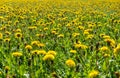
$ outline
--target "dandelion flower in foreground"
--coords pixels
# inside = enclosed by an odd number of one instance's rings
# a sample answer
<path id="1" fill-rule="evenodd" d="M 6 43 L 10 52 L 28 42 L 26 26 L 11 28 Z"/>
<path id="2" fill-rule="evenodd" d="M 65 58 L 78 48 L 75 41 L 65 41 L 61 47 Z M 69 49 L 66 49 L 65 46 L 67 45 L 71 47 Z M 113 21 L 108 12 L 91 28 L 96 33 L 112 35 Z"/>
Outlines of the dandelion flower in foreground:
<path id="1" fill-rule="evenodd" d="M 77 51 L 75 50 L 70 50 L 70 53 L 77 53 Z"/>
<path id="2" fill-rule="evenodd" d="M 81 30 L 82 30 L 86 29 L 82 26 L 79 26 L 77 27 Z"/>
<path id="3" fill-rule="evenodd" d="M 46 51 L 44 50 L 34 50 L 30 53 L 32 53 L 32 55 L 39 55 L 40 54 L 45 55 L 46 53 Z"/>
<path id="4" fill-rule="evenodd" d="M 2 33 L 0 33 L 0 39 L 4 38 L 3 37 Z"/>
<path id="5" fill-rule="evenodd" d="M 32 48 L 32 46 L 31 45 L 27 45 L 26 44 L 25 49 L 31 50 Z"/>
<path id="6" fill-rule="evenodd" d="M 35 26 L 29 26 L 28 29 L 30 30 L 37 29 L 37 27 Z"/>
<path id="7" fill-rule="evenodd" d="M 37 46 L 42 47 L 46 46 L 44 45 L 46 44 L 40 43 L 38 44 L 37 45 Z"/>
<path id="8" fill-rule="evenodd" d="M 16 29 L 15 32 L 21 32 L 21 29 Z"/>
<path id="9" fill-rule="evenodd" d="M 38 53 L 39 54 L 45 55 L 46 53 L 46 51 L 44 50 L 39 50 Z"/>
<path id="10" fill-rule="evenodd" d="M 107 35 L 103 35 L 103 38 L 106 39 L 110 39 L 110 36 Z M 102 34 L 101 35 L 102 37 Z"/>
<path id="11" fill-rule="evenodd" d="M 111 56 L 109 55 L 111 54 L 106 54 L 106 53 L 102 56 L 107 57 Z"/>
<path id="12" fill-rule="evenodd" d="M 8 35 L 12 34 L 8 31 L 5 31 L 6 36 L 7 35 Z"/>
<path id="13" fill-rule="evenodd" d="M 21 52 L 13 52 L 12 55 L 16 57 L 19 57 L 23 55 Z"/>
<path id="14" fill-rule="evenodd" d="M 92 70 L 89 74 L 89 78 L 93 78 L 98 76 L 99 72 L 100 71 L 94 70 Z"/>
<path id="15" fill-rule="evenodd" d="M 70 67 L 75 67 L 76 65 L 74 61 L 70 59 L 66 61 L 66 65 Z"/>
<path id="16" fill-rule="evenodd" d="M 46 60 L 54 60 L 55 58 L 52 54 L 48 54 L 44 56 L 43 58 L 44 62 Z"/>
<path id="17" fill-rule="evenodd" d="M 22 37 L 22 33 L 15 33 L 15 38 L 21 38 Z"/>
<path id="18" fill-rule="evenodd" d="M 33 41 L 32 40 L 31 45 L 37 45 L 41 42 L 37 41 Z"/>
<path id="19" fill-rule="evenodd" d="M 101 51 L 109 51 L 109 48 L 106 46 L 104 46 L 98 49 Z"/>
<path id="20" fill-rule="evenodd" d="M 51 55 L 56 56 L 57 53 L 54 51 L 50 50 L 46 53 L 49 54 L 53 54 Z"/>
<path id="21" fill-rule="evenodd" d="M 5 66 L 5 70 L 10 70 L 10 67 L 9 66 Z"/>
<path id="22" fill-rule="evenodd" d="M 37 55 L 39 50 L 34 50 L 30 53 L 33 55 Z"/>
<path id="23" fill-rule="evenodd" d="M 78 43 L 74 45 L 76 49 L 77 48 L 86 49 L 89 47 L 87 46 L 82 44 L 78 44 Z"/>
<path id="24" fill-rule="evenodd" d="M 4 42 L 9 42 L 10 40 L 10 38 L 6 38 L 5 37 Z"/>
<path id="25" fill-rule="evenodd" d="M 58 78 L 57 74 L 55 73 L 57 72 L 53 72 L 51 73 L 53 78 L 57 78 L 56 77 Z"/>
<path id="26" fill-rule="evenodd" d="M 120 50 L 120 47 L 115 47 L 117 48 L 114 48 L 113 52 L 115 56 L 117 56 Z"/>
<path id="27" fill-rule="evenodd" d="M 105 39 L 104 41 L 108 43 L 108 45 L 113 46 L 111 47 L 115 47 L 115 41 L 112 39 Z"/>

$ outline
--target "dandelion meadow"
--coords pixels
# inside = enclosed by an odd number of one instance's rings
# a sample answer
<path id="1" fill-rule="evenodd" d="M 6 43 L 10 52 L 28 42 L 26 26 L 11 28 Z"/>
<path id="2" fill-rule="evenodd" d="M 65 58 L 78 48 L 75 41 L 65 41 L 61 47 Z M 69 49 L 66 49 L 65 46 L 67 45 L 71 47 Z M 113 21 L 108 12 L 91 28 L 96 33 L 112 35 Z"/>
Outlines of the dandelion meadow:
<path id="1" fill-rule="evenodd" d="M 120 78 L 120 4 L 119 0 L 0 0 L 0 78 Z"/>

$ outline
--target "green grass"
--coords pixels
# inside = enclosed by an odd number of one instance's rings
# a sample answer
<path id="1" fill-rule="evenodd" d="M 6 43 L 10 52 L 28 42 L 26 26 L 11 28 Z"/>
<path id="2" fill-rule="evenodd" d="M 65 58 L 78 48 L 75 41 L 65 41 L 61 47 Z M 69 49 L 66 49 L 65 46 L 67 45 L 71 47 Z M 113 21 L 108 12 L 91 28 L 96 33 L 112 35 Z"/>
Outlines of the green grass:
<path id="1" fill-rule="evenodd" d="M 32 78 L 95 78 L 115 78 L 120 77 L 120 67 L 119 63 L 120 59 L 119 55 L 120 45 L 119 46 L 120 40 L 119 36 L 120 34 L 120 16 L 119 18 L 120 9 L 118 8 L 120 4 L 119 2 L 91 2 L 92 3 L 87 2 L 75 1 L 68 1 L 44 0 L 46 1 L 34 2 L 11 2 L 6 2 L 0 6 L 0 78 L 8 78 L 6 77 L 14 78 L 12 77 L 19 78 L 26 78 L 25 74 Z M 56 55 L 52 52 L 53 57 L 47 59 L 55 58 L 51 60 L 43 60 L 50 50 L 55 51 Z M 71 67 L 65 62 L 69 59 L 73 59 L 75 66 L 71 63 L 74 67 Z M 25 48 L 27 44 L 33 48 L 29 50 Z M 21 36 L 16 38 L 15 34 L 19 32 Z M 77 53 L 71 53 L 70 50 L 75 50 Z M 42 54 L 41 50 L 46 51 L 46 54 Z M 38 42 L 33 45 L 33 41 L 40 41 Z M 9 37 L 10 41 L 4 41 Z M 14 55 L 15 51 L 19 54 Z M 104 38 L 108 36 L 111 38 Z M 59 37 L 62 33 L 63 36 Z M 102 48 L 106 47 L 109 49 Z M 39 51 L 32 52 L 36 50 Z"/>

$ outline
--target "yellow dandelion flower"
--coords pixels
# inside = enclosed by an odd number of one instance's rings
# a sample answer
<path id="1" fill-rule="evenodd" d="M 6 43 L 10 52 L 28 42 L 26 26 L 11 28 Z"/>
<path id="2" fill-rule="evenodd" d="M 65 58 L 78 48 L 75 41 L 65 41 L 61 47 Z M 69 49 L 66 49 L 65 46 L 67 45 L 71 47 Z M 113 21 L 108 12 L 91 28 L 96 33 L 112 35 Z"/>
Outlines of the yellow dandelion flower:
<path id="1" fill-rule="evenodd" d="M 75 46 L 74 44 L 75 48 L 87 49 L 88 47 L 86 45 L 80 44 L 75 44 Z"/>
<path id="2" fill-rule="evenodd" d="M 107 39 L 103 40 L 106 41 L 110 46 L 115 47 L 115 41 L 112 39 Z"/>
<path id="3" fill-rule="evenodd" d="M 0 19 L 3 19 L 5 17 L 1 16 L 0 15 Z"/>
<path id="4" fill-rule="evenodd" d="M 117 48 L 114 48 L 113 52 L 116 57 L 118 53 L 119 53 L 120 49 L 120 47 L 115 47 Z"/>
<path id="5" fill-rule="evenodd" d="M 43 30 L 45 31 L 49 29 L 47 28 L 46 26 Z"/>
<path id="6" fill-rule="evenodd" d="M 0 72 L 0 76 L 2 74 L 1 70 Z"/>
<path id="7" fill-rule="evenodd" d="M 74 61 L 70 59 L 65 62 L 67 66 L 71 67 L 75 67 L 76 65 Z"/>
<path id="8" fill-rule="evenodd" d="M 2 26 L 0 29 L 1 30 L 6 30 L 7 27 L 6 26 Z"/>
<path id="9" fill-rule="evenodd" d="M 3 37 L 3 34 L 1 32 L 0 34 L 0 39 L 4 38 Z"/>
<path id="10" fill-rule="evenodd" d="M 15 32 L 21 32 L 21 29 L 16 29 Z"/>
<path id="11" fill-rule="evenodd" d="M 87 31 L 84 31 L 83 34 L 86 35 L 91 34 Z"/>
<path id="12" fill-rule="evenodd" d="M 44 37 L 44 34 L 36 34 L 37 37 Z"/>
<path id="13" fill-rule="evenodd" d="M 50 54 L 46 54 L 43 58 L 44 61 L 49 60 L 54 60 L 55 59 L 54 55 Z"/>
<path id="14" fill-rule="evenodd" d="M 16 57 L 19 57 L 23 55 L 21 52 L 13 52 L 12 55 Z"/>
<path id="15" fill-rule="evenodd" d="M 104 35 L 103 38 L 106 39 L 110 39 L 110 36 Z"/>
<path id="16" fill-rule="evenodd" d="M 5 34 L 10 35 L 11 33 L 9 31 L 5 31 Z"/>
<path id="17" fill-rule="evenodd" d="M 77 28 L 81 29 L 79 30 L 83 30 L 86 29 L 82 26 L 78 26 Z"/>
<path id="18" fill-rule="evenodd" d="M 73 33 L 72 36 L 75 37 L 80 35 L 80 33 Z"/>
<path id="19" fill-rule="evenodd" d="M 5 70 L 10 70 L 10 67 L 9 66 L 5 66 Z"/>
<path id="20" fill-rule="evenodd" d="M 9 42 L 10 40 L 10 38 L 6 38 L 5 37 L 4 42 Z"/>
<path id="21" fill-rule="evenodd" d="M 70 50 L 70 53 L 77 53 L 77 51 L 75 50 Z"/>
<path id="22" fill-rule="evenodd" d="M 92 28 L 96 26 L 96 24 L 95 23 L 91 23 L 87 25 L 89 26 L 87 27 Z"/>
<path id="23" fill-rule="evenodd" d="M 119 47 L 120 47 L 120 43 L 116 46 Z"/>
<path id="24" fill-rule="evenodd" d="M 36 44 L 40 47 L 44 47 L 46 45 L 42 43 L 38 43 L 40 44 Z"/>
<path id="25" fill-rule="evenodd" d="M 69 23 L 65 26 L 70 27 L 71 25 L 71 23 Z"/>
<path id="26" fill-rule="evenodd" d="M 56 26 L 60 27 L 63 25 L 59 24 Z"/>
<path id="27" fill-rule="evenodd" d="M 40 50 L 34 50 L 30 53 L 33 55 L 37 55 L 39 51 Z"/>
<path id="28" fill-rule="evenodd" d="M 42 34 L 36 34 L 37 38 L 38 37 Z"/>
<path id="29" fill-rule="evenodd" d="M 93 78 L 98 76 L 99 75 L 99 71 L 95 70 L 93 70 L 89 73 L 88 77 L 89 75 L 89 78 Z"/>
<path id="30" fill-rule="evenodd" d="M 76 44 L 74 46 L 78 44 L 80 45 L 82 43 L 78 40 L 78 41 L 73 43 Z"/>
<path id="31" fill-rule="evenodd" d="M 38 54 L 46 55 L 46 51 L 44 50 L 40 50 L 39 49 Z"/>
<path id="32" fill-rule="evenodd" d="M 37 41 L 33 41 L 32 40 L 31 45 L 37 45 L 41 42 Z"/>
<path id="33" fill-rule="evenodd" d="M 85 45 L 81 45 L 81 49 L 87 49 L 89 47 Z"/>
<path id="34" fill-rule="evenodd" d="M 54 78 L 58 77 L 56 73 L 57 72 L 52 72 L 51 74 L 53 78 Z"/>
<path id="35" fill-rule="evenodd" d="M 76 47 L 74 48 L 80 48 L 81 46 L 81 44 L 77 44 L 77 42 L 74 46 Z"/>
<path id="36" fill-rule="evenodd" d="M 59 34 L 54 30 L 50 32 L 53 34 Z"/>
<path id="37" fill-rule="evenodd" d="M 109 55 L 111 54 L 106 54 L 106 53 L 102 56 L 107 57 L 111 56 Z"/>
<path id="38" fill-rule="evenodd" d="M 84 32 L 91 32 L 93 30 L 91 29 L 88 29 L 84 30 Z"/>
<path id="39" fill-rule="evenodd" d="M 22 33 L 18 33 L 20 32 L 16 33 L 15 34 L 15 38 L 21 38 L 22 37 Z"/>
<path id="40" fill-rule="evenodd" d="M 109 48 L 106 46 L 101 47 L 99 50 L 102 51 L 109 51 Z"/>
<path id="41" fill-rule="evenodd" d="M 56 56 L 57 53 L 55 51 L 51 50 L 50 49 L 47 53 L 47 54 L 51 54 L 55 56 Z"/>
<path id="42" fill-rule="evenodd" d="M 104 38 L 102 37 L 105 36 L 105 34 L 100 34 L 100 37 Z M 109 35 L 109 37 L 110 37 L 110 36 Z"/>
<path id="43" fill-rule="evenodd" d="M 69 17 L 66 17 L 62 18 L 62 21 L 68 20 L 66 19 Z"/>
<path id="44" fill-rule="evenodd" d="M 93 39 L 94 37 L 94 35 L 90 34 L 88 35 L 87 36 L 85 39 L 87 40 L 88 39 Z"/>
<path id="45" fill-rule="evenodd" d="M 35 26 L 29 26 L 28 29 L 33 30 L 33 29 L 37 29 L 37 27 Z"/>
<path id="46" fill-rule="evenodd" d="M 32 46 L 31 45 L 27 45 L 26 44 L 25 49 L 31 50 L 32 48 Z"/>

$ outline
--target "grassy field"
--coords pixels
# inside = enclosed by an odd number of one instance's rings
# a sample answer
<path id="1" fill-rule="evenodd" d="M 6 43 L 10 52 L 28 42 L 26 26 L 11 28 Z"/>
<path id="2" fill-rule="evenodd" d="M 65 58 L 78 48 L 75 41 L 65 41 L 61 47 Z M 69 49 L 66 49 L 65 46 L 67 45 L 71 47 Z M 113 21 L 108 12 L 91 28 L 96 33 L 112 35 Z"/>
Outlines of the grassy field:
<path id="1" fill-rule="evenodd" d="M 120 2 L 117 0 L 107 0 L 105 1 L 101 0 L 97 1 L 93 0 L 40 0 L 1 0 L 0 3 L 0 78 L 120 78 Z"/>

